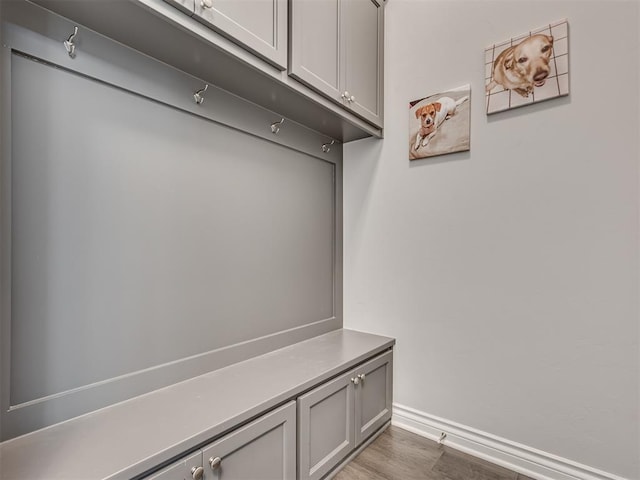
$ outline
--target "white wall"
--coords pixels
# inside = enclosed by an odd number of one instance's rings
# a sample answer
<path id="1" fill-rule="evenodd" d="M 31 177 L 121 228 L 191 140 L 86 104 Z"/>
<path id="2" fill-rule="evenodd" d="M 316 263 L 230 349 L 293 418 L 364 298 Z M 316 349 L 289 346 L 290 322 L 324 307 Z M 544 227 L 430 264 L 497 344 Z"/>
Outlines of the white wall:
<path id="1" fill-rule="evenodd" d="M 345 145 L 344 165 L 345 327 L 397 337 L 394 402 L 626 478 L 640 479 L 639 232 L 639 14 L 637 1 L 433 1 L 389 0 L 386 9 L 385 141 L 369 139 Z M 488 117 L 484 114 L 483 47 L 564 17 L 570 22 L 571 96 Z M 423 161 L 408 162 L 408 101 L 468 83 L 472 85 L 471 151 Z"/>

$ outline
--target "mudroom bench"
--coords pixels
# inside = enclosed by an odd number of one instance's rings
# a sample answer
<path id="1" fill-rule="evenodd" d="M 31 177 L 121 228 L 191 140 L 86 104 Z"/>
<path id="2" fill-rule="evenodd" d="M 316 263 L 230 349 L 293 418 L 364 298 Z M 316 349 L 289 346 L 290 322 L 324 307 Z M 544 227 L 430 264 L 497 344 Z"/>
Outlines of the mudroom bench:
<path id="1" fill-rule="evenodd" d="M 344 329 L 340 329 L 170 386 L 5 442 L 0 445 L 0 479 L 122 479 L 126 478 L 165 479 L 209 479 L 256 478 L 314 480 L 326 477 L 349 456 L 360 449 L 389 423 L 391 414 L 393 339 Z"/>

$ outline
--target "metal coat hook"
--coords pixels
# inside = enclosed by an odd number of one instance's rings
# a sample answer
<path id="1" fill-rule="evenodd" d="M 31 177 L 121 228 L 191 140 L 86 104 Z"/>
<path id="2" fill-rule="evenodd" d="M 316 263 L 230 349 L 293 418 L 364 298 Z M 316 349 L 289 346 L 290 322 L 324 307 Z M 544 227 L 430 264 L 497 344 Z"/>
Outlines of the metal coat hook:
<path id="1" fill-rule="evenodd" d="M 209 84 L 205 84 L 204 88 L 195 92 L 193 95 L 194 101 L 199 105 L 203 103 L 204 99 L 204 94 L 208 88 Z"/>
<path id="2" fill-rule="evenodd" d="M 76 54 L 75 53 L 75 46 L 74 40 L 78 32 L 78 26 L 74 26 L 74 31 L 63 43 L 68 54 L 70 58 L 75 58 Z"/>
<path id="3" fill-rule="evenodd" d="M 285 122 L 285 118 L 282 118 L 279 122 L 275 122 L 271 124 L 271 129 L 272 133 L 277 134 L 278 134 L 280 130 L 280 126 Z"/>
<path id="4" fill-rule="evenodd" d="M 326 153 L 329 153 L 330 151 L 330 146 L 335 144 L 335 140 L 333 140 L 329 143 L 326 143 L 322 145 L 322 151 Z"/>

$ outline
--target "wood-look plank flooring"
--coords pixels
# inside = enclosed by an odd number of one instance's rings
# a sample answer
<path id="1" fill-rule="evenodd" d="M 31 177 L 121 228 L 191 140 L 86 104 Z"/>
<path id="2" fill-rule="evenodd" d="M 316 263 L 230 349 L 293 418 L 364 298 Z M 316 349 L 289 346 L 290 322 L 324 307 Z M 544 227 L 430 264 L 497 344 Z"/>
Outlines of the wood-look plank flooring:
<path id="1" fill-rule="evenodd" d="M 391 426 L 335 476 L 333 480 L 533 480 L 533 479 L 445 446 L 440 446 L 435 442 L 394 426 Z"/>

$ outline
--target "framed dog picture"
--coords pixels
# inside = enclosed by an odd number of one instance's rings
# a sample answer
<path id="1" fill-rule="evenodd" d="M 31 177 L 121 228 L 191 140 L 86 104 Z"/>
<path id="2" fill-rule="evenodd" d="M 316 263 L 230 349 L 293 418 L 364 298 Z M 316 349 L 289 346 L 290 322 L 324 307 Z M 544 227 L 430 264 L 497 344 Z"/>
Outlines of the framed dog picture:
<path id="1" fill-rule="evenodd" d="M 414 160 L 462 151 L 470 150 L 470 85 L 457 88 L 409 102 L 409 159 Z"/>
<path id="2" fill-rule="evenodd" d="M 485 71 L 486 113 L 489 114 L 514 108 L 569 94 L 569 68 L 568 21 L 564 19 L 496 44 L 492 45 L 485 49 Z"/>

